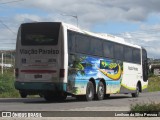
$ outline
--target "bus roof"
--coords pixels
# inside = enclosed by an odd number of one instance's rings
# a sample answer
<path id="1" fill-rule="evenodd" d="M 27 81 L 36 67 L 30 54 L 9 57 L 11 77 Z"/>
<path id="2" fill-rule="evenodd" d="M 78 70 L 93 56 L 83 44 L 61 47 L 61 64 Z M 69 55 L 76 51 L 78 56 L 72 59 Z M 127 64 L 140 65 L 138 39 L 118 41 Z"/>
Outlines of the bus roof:
<path id="1" fill-rule="evenodd" d="M 106 40 L 118 43 L 129 46 L 141 49 L 141 46 L 133 44 L 126 42 L 123 38 L 108 34 L 104 33 L 95 33 L 84 30 L 81 29 L 73 25 L 68 24 L 66 23 L 62 23 L 63 26 L 64 24 L 65 28 L 66 26 L 68 30 L 70 30 L 81 33 L 96 37 Z"/>

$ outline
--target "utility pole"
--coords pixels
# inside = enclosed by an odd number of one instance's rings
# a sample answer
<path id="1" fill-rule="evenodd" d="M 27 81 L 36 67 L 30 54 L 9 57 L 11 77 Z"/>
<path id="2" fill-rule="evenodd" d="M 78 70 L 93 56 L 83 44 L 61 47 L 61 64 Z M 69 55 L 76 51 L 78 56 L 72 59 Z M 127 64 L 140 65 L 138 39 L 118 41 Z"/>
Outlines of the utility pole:
<path id="1" fill-rule="evenodd" d="M 71 16 L 72 17 L 76 19 L 77 21 L 77 28 L 78 26 L 78 16 L 77 15 L 73 16 L 75 15 Z"/>
<path id="2" fill-rule="evenodd" d="M 78 16 L 76 15 L 62 14 L 59 15 L 65 16 L 69 16 L 75 18 L 77 22 L 77 28 L 78 26 Z"/>
<path id="3" fill-rule="evenodd" d="M 3 76 L 3 52 L 1 58 L 2 58 L 1 61 L 2 59 L 1 63 L 2 61 L 1 66 L 1 72 Z"/>

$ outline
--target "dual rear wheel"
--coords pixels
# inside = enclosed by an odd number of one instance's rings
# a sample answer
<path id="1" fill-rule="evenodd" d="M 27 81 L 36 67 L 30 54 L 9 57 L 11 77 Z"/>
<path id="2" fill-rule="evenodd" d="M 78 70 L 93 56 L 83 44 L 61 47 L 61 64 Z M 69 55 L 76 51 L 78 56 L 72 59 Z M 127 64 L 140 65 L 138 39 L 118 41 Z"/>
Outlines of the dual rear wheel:
<path id="1" fill-rule="evenodd" d="M 101 81 L 98 83 L 97 93 L 96 97 L 97 95 L 97 100 L 103 100 L 104 99 L 105 91 L 105 86 L 104 85 Z"/>
<path id="2" fill-rule="evenodd" d="M 86 92 L 86 100 L 89 101 L 93 100 L 94 96 L 97 100 L 102 100 L 105 98 L 103 97 L 107 98 L 111 95 L 109 94 L 105 94 L 105 86 L 103 82 L 101 81 L 99 81 L 97 89 L 97 93 L 95 96 L 95 91 L 93 83 L 90 81 L 89 81 L 87 85 Z M 139 97 L 139 95 L 141 87 L 140 83 L 138 83 L 136 87 L 136 91 L 130 95 L 132 95 L 132 97 Z"/>
<path id="3" fill-rule="evenodd" d="M 77 98 L 78 100 L 82 100 L 91 101 L 95 98 L 98 100 L 103 100 L 104 99 L 105 91 L 105 87 L 103 83 L 103 82 L 100 81 L 98 84 L 97 90 L 97 94 L 95 96 L 95 86 L 94 85 L 90 80 L 87 84 L 86 91 L 86 95 L 84 96 L 79 96 L 78 94 Z"/>
<path id="4" fill-rule="evenodd" d="M 86 97 L 85 95 L 87 101 L 92 101 L 94 97 L 94 94 L 95 92 L 93 83 L 90 81 L 87 83 L 86 93 Z"/>

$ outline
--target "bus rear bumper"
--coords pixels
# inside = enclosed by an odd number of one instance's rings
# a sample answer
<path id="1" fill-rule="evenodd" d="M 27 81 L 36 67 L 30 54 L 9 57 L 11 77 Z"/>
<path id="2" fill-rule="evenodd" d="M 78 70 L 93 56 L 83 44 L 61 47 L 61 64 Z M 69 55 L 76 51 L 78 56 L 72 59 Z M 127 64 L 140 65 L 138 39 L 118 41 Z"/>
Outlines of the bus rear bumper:
<path id="1" fill-rule="evenodd" d="M 54 83 L 40 82 L 20 82 L 16 81 L 15 84 L 14 83 L 16 89 L 20 91 L 24 91 L 28 93 L 35 92 L 35 93 L 39 93 L 49 91 L 56 92 L 61 91 L 65 92 L 66 90 L 66 83 Z"/>

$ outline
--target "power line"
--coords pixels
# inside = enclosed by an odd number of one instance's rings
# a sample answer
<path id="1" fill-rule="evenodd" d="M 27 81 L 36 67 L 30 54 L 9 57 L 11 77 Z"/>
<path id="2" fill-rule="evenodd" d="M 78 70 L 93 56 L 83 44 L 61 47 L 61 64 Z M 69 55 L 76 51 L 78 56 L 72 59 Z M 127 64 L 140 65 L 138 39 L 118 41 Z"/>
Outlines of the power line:
<path id="1" fill-rule="evenodd" d="M 0 3 L 0 5 L 4 4 L 8 4 L 18 2 L 25 1 L 23 0 L 14 0 L 16 1 L 12 1 L 4 2 Z"/>
<path id="2" fill-rule="evenodd" d="M 11 32 L 14 34 L 17 34 L 13 31 L 11 30 L 13 29 L 11 29 L 1 20 L 0 19 L 0 23 Z"/>

